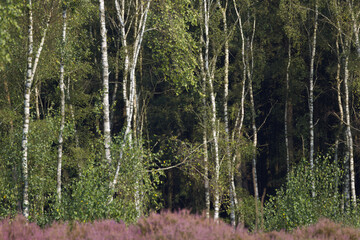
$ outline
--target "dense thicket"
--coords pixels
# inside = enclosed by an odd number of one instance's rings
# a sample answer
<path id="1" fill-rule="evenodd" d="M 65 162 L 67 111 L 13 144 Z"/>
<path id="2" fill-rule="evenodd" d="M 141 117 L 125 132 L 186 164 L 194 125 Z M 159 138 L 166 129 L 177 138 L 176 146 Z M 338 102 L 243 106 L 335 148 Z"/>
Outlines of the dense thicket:
<path id="1" fill-rule="evenodd" d="M 173 210 L 187 208 L 195 212 L 205 211 L 207 216 L 222 217 L 234 225 L 243 224 L 253 229 L 288 229 L 317 221 L 322 216 L 344 221 L 355 216 L 358 210 L 356 196 L 359 165 L 359 112 L 360 3 L 352 0 L 216 0 L 119 0 L 105 1 L 83 0 L 31 0 L 25 1 L 7 0 L 0 3 L 0 178 L 0 218 L 21 212 L 27 218 L 41 225 L 57 220 L 90 220 L 112 218 L 131 222 L 148 213 L 164 208 Z"/>

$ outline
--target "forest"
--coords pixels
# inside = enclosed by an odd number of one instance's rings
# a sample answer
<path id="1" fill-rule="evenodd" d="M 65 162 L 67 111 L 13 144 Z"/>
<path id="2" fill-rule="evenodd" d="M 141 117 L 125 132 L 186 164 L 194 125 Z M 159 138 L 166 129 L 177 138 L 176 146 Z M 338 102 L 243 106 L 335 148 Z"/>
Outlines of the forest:
<path id="1" fill-rule="evenodd" d="M 360 121 L 360 1 L 352 0 L 73 0 L 0 0 L 0 219 L 22 215 L 28 221 L 44 226 L 56 221 L 90 222 L 102 219 L 111 219 L 131 224 L 155 212 L 186 210 L 216 221 L 224 221 L 234 227 L 243 226 L 252 231 L 290 230 L 315 223 L 324 218 L 358 227 L 360 210 L 357 195 L 359 191 Z"/>

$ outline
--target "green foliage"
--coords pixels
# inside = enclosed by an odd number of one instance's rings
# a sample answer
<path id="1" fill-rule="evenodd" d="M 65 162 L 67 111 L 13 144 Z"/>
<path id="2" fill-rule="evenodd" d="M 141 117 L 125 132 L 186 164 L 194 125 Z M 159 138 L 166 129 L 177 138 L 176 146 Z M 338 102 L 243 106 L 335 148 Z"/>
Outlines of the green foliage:
<path id="1" fill-rule="evenodd" d="M 122 220 L 126 222 L 133 222 L 137 220 L 137 213 L 135 203 L 135 189 L 139 189 L 141 206 L 143 214 L 147 213 L 150 207 L 159 209 L 158 200 L 160 196 L 156 189 L 162 171 L 149 171 L 148 169 L 152 168 L 156 156 L 147 152 L 142 146 L 141 142 L 130 144 L 122 144 L 123 137 L 115 137 L 112 146 L 113 170 L 115 170 L 118 161 L 120 161 L 120 169 L 118 182 L 115 188 L 115 192 L 110 192 L 109 185 L 113 180 L 115 171 L 114 171 L 109 171 L 109 165 L 102 160 L 100 156 L 93 155 L 86 162 L 86 166 L 82 167 L 80 176 L 69 185 L 63 200 L 63 204 L 57 207 L 56 212 L 59 212 L 57 219 L 75 220 L 85 222 L 100 219 L 110 219 Z M 97 146 L 102 146 L 100 140 Z M 114 198 L 110 201 L 111 196 Z M 120 152 L 122 157 L 120 159 Z"/>
<path id="2" fill-rule="evenodd" d="M 18 174 L 20 165 L 19 163 L 21 151 L 21 142 L 13 139 L 20 139 L 21 135 L 19 130 L 13 131 L 15 132 L 10 132 L 6 135 L 1 137 L 1 142 L 0 155 L 0 218 L 6 217 L 10 215 L 12 216 L 16 214 L 17 210 L 17 202 L 20 197 L 19 185 L 17 185 L 16 180 L 20 178 Z"/>
<path id="3" fill-rule="evenodd" d="M 342 173 L 336 163 L 332 162 L 330 155 L 316 157 L 312 176 L 309 163 L 303 160 L 289 173 L 286 185 L 278 190 L 275 196 L 271 196 L 264 209 L 265 227 L 266 230 L 277 230 L 284 229 L 289 230 L 301 226 L 316 223 L 320 218 L 325 217 L 338 221 L 341 214 L 341 196 L 338 192 L 338 183 Z M 312 197 L 312 181 L 315 181 L 315 198 Z"/>
<path id="4" fill-rule="evenodd" d="M 21 15 L 21 1 L 17 0 L 6 0 L 0 2 L 0 70 L 3 70 L 5 63 L 10 62 L 10 55 L 9 51 L 11 48 L 11 44 L 14 40 L 14 33 L 18 34 L 19 28 L 19 24 L 18 26 L 17 20 Z"/>
<path id="5" fill-rule="evenodd" d="M 165 1 L 154 1 L 150 19 L 150 23 L 156 28 L 147 35 L 148 43 L 147 45 L 150 49 L 152 58 L 158 65 L 156 72 L 162 78 L 173 83 L 176 87 L 175 91 L 179 94 L 184 89 L 188 90 L 188 89 L 197 85 L 197 84 L 194 72 L 197 66 L 197 54 L 196 43 L 189 31 L 190 27 L 196 24 L 196 11 L 191 7 L 192 3 L 188 0 L 167 0 Z"/>

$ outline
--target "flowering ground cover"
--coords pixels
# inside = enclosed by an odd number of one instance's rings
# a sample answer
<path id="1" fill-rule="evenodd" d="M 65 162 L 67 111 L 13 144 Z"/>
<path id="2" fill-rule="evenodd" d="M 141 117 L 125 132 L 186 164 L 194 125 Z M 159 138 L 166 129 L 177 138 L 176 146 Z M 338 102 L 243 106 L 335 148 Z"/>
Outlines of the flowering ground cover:
<path id="1" fill-rule="evenodd" d="M 291 232 L 279 231 L 281 232 L 255 233 L 250 233 L 244 228 L 238 228 L 235 230 L 229 225 L 221 221 L 216 223 L 212 220 L 207 220 L 202 216 L 192 215 L 187 211 L 181 211 L 176 213 L 164 212 L 159 214 L 154 213 L 147 217 L 139 220 L 138 223 L 128 226 L 121 222 L 119 223 L 112 220 L 107 220 L 97 221 L 90 223 L 81 223 L 77 222 L 67 223 L 63 223 L 57 222 L 43 229 L 39 227 L 34 223 L 27 223 L 25 219 L 21 216 L 11 219 L 5 219 L 0 222 L 0 240 L 51 239 L 55 240 L 60 239 L 79 240 L 83 239 L 94 240 L 117 239 L 121 240 L 140 239 L 148 240 L 157 239 L 204 239 L 208 240 L 217 239 L 244 239 L 259 240 L 282 239 L 286 240 L 307 239 L 337 239 L 341 240 L 360 239 L 360 230 L 348 227 L 326 220 L 322 220 L 314 225 L 297 229 Z"/>

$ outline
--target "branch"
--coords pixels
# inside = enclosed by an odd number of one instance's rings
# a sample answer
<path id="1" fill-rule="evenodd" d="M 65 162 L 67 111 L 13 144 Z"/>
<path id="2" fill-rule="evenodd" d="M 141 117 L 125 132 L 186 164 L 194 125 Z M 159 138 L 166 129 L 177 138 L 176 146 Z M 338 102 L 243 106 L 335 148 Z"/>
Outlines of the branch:
<path id="1" fill-rule="evenodd" d="M 266 122 L 269 116 L 272 111 L 272 110 L 276 104 L 278 102 L 276 101 L 274 105 L 273 103 L 269 111 L 261 125 L 258 127 L 257 132 L 261 131 L 260 130 Z"/>
<path id="2" fill-rule="evenodd" d="M 197 147 L 184 158 L 184 160 L 179 163 L 176 164 L 168 167 L 152 169 L 151 170 L 147 170 L 147 172 L 151 172 L 158 171 L 164 170 L 163 171 L 172 169 L 182 165 L 186 163 L 190 156 L 195 152 L 201 147 L 204 145 L 202 144 L 201 144 Z"/>

